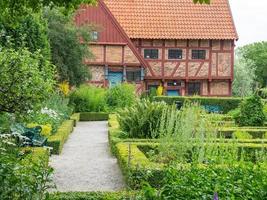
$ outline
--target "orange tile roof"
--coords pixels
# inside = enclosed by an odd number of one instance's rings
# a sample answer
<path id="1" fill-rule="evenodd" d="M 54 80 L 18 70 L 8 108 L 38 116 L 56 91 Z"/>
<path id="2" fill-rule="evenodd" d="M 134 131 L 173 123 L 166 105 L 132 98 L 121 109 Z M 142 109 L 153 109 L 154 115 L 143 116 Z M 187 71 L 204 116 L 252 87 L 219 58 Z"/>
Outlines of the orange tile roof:
<path id="1" fill-rule="evenodd" d="M 238 37 L 233 20 L 228 0 L 211 0 L 211 5 L 195 4 L 190 0 L 104 0 L 106 5 L 128 35 L 131 38 L 156 39 L 238 39 Z"/>

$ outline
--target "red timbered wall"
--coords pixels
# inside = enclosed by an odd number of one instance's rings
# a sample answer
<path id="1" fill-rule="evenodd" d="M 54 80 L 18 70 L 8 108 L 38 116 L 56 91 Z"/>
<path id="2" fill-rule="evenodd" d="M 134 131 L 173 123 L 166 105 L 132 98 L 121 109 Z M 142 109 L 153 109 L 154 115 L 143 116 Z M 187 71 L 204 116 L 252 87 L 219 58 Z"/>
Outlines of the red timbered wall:
<path id="1" fill-rule="evenodd" d="M 146 59 L 146 60 L 150 67 L 146 70 L 146 77 L 147 85 L 156 85 L 163 82 L 166 89 L 174 89 L 167 86 L 168 80 L 183 80 L 184 82 L 180 88 L 181 95 L 186 95 L 187 83 L 190 82 L 201 82 L 201 94 L 208 96 L 227 96 L 231 95 L 231 86 L 233 78 L 233 70 L 234 48 L 234 41 L 230 40 L 155 40 L 133 39 L 133 42 L 140 53 L 144 57 L 144 49 L 152 49 L 154 48 L 159 50 L 159 59 Z M 168 49 L 181 49 L 183 53 L 182 59 L 172 60 L 168 60 Z M 192 50 L 206 50 L 206 58 L 202 60 L 198 60 L 192 59 Z"/>

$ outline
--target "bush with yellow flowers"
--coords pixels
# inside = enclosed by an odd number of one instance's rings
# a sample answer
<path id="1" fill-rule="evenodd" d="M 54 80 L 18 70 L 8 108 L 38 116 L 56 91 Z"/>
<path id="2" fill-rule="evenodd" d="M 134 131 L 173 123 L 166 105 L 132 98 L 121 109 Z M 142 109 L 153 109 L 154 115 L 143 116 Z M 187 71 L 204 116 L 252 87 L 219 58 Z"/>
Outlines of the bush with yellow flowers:
<path id="1" fill-rule="evenodd" d="M 40 125 L 36 123 L 31 123 L 26 126 L 29 128 L 33 128 L 39 126 L 42 128 L 41 135 L 47 137 L 51 135 L 52 131 L 52 126 L 49 124 L 44 125 Z"/>
<path id="2" fill-rule="evenodd" d="M 59 84 L 59 88 L 62 93 L 66 96 L 69 94 L 70 90 L 70 86 L 68 82 L 67 81 L 63 81 L 63 82 Z"/>

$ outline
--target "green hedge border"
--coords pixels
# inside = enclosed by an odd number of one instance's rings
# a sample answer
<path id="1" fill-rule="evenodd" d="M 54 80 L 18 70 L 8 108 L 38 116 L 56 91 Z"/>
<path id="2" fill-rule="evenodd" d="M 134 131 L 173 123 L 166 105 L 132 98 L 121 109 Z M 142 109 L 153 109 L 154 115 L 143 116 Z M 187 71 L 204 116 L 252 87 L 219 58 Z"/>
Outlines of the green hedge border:
<path id="1" fill-rule="evenodd" d="M 229 111 L 234 109 L 237 108 L 242 101 L 243 100 L 242 98 L 226 97 L 204 97 L 194 96 L 190 97 L 180 96 L 175 97 L 165 96 L 156 96 L 158 97 L 154 97 L 154 101 L 163 101 L 167 103 L 168 104 L 173 104 L 177 101 L 181 101 L 182 103 L 186 102 L 184 101 L 197 102 L 202 105 L 219 106 L 220 106 L 223 112 L 224 113 L 228 113 Z"/>
<path id="2" fill-rule="evenodd" d="M 50 200 L 110 200 L 131 199 L 134 197 L 135 192 L 121 191 L 117 192 L 59 192 L 50 194 L 49 199 Z"/>
<path id="3" fill-rule="evenodd" d="M 80 115 L 80 121 L 105 121 L 109 119 L 109 113 L 99 112 L 81 112 Z"/>
<path id="4" fill-rule="evenodd" d="M 62 123 L 62 124 L 58 129 L 56 133 L 53 135 L 48 137 L 47 144 L 47 146 L 49 146 L 53 148 L 51 152 L 53 154 L 60 154 L 63 148 L 64 143 L 66 142 L 69 136 L 73 131 L 74 125 L 74 120 L 67 120 Z"/>
<path id="5" fill-rule="evenodd" d="M 77 122 L 81 121 L 80 120 L 80 113 L 75 113 L 70 116 L 70 120 L 73 120 L 74 121 L 74 125 L 76 128 Z"/>

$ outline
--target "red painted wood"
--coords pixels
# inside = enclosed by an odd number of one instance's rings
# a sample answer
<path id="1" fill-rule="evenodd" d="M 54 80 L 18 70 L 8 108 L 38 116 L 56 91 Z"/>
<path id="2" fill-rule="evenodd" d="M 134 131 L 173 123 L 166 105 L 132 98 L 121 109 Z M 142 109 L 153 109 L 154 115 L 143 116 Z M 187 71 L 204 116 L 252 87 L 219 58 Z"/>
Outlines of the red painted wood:
<path id="1" fill-rule="evenodd" d="M 78 10 L 76 15 L 75 17 L 75 21 L 77 25 L 90 24 L 97 30 L 95 31 L 99 31 L 99 37 L 98 42 L 103 43 L 127 43 L 125 39 L 121 36 L 120 32 L 116 29 L 110 17 L 105 13 L 100 4 L 96 5 L 98 6 L 90 6 L 84 5 Z"/>
<path id="2" fill-rule="evenodd" d="M 195 74 L 195 78 L 197 76 L 204 64 L 204 62 L 201 62 L 201 63 L 196 73 Z"/>
<path id="3" fill-rule="evenodd" d="M 176 66 L 175 67 L 175 68 L 172 73 L 171 76 L 171 77 L 175 77 L 174 76 L 176 72 L 179 68 L 181 63 L 179 61 Z"/>

